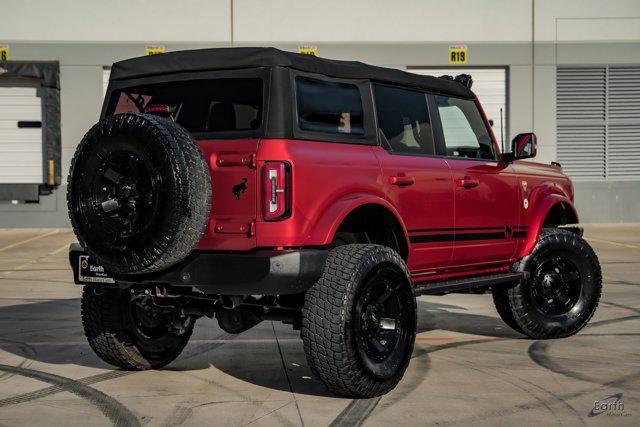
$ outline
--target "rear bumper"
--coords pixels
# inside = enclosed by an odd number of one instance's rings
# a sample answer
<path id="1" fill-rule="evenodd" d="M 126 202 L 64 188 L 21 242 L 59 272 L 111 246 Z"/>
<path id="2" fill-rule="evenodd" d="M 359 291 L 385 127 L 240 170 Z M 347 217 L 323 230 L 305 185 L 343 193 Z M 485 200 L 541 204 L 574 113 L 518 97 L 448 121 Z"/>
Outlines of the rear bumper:
<path id="1" fill-rule="evenodd" d="M 114 279 L 117 284 L 126 286 L 137 285 L 166 285 L 182 287 L 192 287 L 206 293 L 228 295 L 266 295 L 299 293 L 308 289 L 319 279 L 322 274 L 328 251 L 319 249 L 301 249 L 299 250 L 257 250 L 247 253 L 227 253 L 203 251 L 195 251 L 183 261 L 170 269 L 155 273 L 147 274 L 108 275 Z M 69 249 L 70 264 L 74 272 L 75 283 L 83 285 L 89 283 L 79 280 L 80 257 L 88 255 L 79 244 L 72 244 Z"/>

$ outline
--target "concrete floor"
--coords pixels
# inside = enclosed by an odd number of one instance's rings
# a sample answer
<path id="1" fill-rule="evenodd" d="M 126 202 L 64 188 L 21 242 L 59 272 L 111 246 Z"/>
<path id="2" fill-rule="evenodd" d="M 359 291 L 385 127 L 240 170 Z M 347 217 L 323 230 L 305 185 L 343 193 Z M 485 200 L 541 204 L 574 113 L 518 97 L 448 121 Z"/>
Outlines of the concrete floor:
<path id="1" fill-rule="evenodd" d="M 86 343 L 81 329 L 79 303 L 81 288 L 72 284 L 66 249 L 73 236 L 69 230 L 0 230 L 0 425 L 181 425 L 223 424 L 228 425 L 411 425 L 416 424 L 537 425 L 624 424 L 640 426 L 640 226 L 589 226 L 585 234 L 598 253 L 604 269 L 605 284 L 603 298 L 594 319 L 580 334 L 568 339 L 532 342 L 507 328 L 497 316 L 489 295 L 473 296 L 420 297 L 419 334 L 411 364 L 400 386 L 384 397 L 368 400 L 341 399 L 327 393 L 320 383 L 310 377 L 298 333 L 283 324 L 267 322 L 236 337 L 225 333 L 211 319 L 200 320 L 192 340 L 180 358 L 163 371 L 129 372 L 115 370 L 97 358 Z M 619 393 L 624 409 L 589 417 L 595 402 Z"/>

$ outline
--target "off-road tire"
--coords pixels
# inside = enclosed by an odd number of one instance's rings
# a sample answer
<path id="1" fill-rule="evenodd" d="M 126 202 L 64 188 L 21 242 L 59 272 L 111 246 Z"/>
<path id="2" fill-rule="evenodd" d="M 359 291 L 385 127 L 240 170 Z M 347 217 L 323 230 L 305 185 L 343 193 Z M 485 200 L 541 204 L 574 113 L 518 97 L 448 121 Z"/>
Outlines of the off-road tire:
<path id="1" fill-rule="evenodd" d="M 331 251 L 326 261 L 323 274 L 319 281 L 307 291 L 303 309 L 301 334 L 307 360 L 313 374 L 321 380 L 329 390 L 336 394 L 357 398 L 365 398 L 383 395 L 395 387 L 402 377 L 408 366 L 415 341 L 417 318 L 415 296 L 406 265 L 398 253 L 385 246 L 370 244 L 349 244 L 335 248 Z M 395 269 L 401 278 L 398 288 L 406 291 L 407 313 L 406 342 L 401 346 L 397 346 L 400 356 L 388 378 L 380 379 L 367 368 L 359 352 L 354 325 L 358 322 L 355 318 L 356 305 L 361 289 L 365 287 L 368 279 L 382 267 Z"/>
<path id="2" fill-rule="evenodd" d="M 550 228 L 541 231 L 536 245 L 531 253 L 513 266 L 514 270 L 528 273 L 529 278 L 521 280 L 517 285 L 509 288 L 494 288 L 493 297 L 498 313 L 509 326 L 533 339 L 548 339 L 568 337 L 578 332 L 587 324 L 594 314 L 600 300 L 602 284 L 601 268 L 597 256 L 588 243 L 577 234 L 564 229 Z M 537 306 L 532 295 L 534 283 L 532 276 L 539 265 L 552 257 L 563 257 L 571 262 L 579 272 L 580 282 L 580 289 L 571 310 L 565 313 L 547 314 Z"/>
<path id="3" fill-rule="evenodd" d="M 500 285 L 492 290 L 492 294 L 495 308 L 503 322 L 515 331 L 524 335 L 523 331 L 517 323 L 509 306 L 508 299 L 508 293 L 506 290 L 504 285 Z"/>
<path id="4" fill-rule="evenodd" d="M 121 274 L 149 273 L 166 269 L 180 262 L 190 254 L 201 239 L 209 217 L 211 202 L 211 186 L 209 170 L 202 152 L 189 132 L 171 120 L 146 114 L 125 113 L 106 117 L 91 128 L 77 148 L 71 164 L 67 196 L 69 215 L 73 229 L 80 243 L 96 261 L 112 273 Z M 101 164 L 100 159 L 127 150 L 144 157 L 150 165 L 150 172 L 159 184 L 155 188 L 155 209 L 138 209 L 148 217 L 147 226 L 128 237 L 115 227 L 107 227 L 100 211 L 99 202 L 91 198 L 98 181 L 96 170 Z"/>
<path id="5" fill-rule="evenodd" d="M 91 286 L 85 286 L 82 295 L 81 308 L 82 322 L 85 335 L 92 349 L 102 360 L 114 366 L 127 370 L 139 370 L 158 369 L 168 364 L 178 357 L 188 342 L 193 330 L 195 321 L 191 320 L 184 332 L 180 334 L 167 331 L 166 335 L 146 342 L 143 346 L 133 330 L 134 326 L 129 320 L 125 313 L 129 303 L 129 297 L 126 290 Z M 155 350 L 148 349 L 150 343 L 154 346 Z"/>

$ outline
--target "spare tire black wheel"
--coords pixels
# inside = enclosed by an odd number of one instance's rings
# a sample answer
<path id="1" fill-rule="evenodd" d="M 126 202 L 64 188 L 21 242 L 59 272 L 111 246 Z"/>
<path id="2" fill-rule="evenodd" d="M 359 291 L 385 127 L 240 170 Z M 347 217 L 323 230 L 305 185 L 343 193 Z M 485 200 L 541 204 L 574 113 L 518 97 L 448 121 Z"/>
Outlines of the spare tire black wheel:
<path id="1" fill-rule="evenodd" d="M 149 115 L 127 113 L 106 117 L 92 127 L 79 144 L 71 164 L 67 196 L 70 220 L 78 240 L 96 260 L 110 272 L 119 274 L 146 273 L 163 270 L 183 260 L 195 248 L 202 236 L 209 216 L 211 200 L 211 184 L 208 166 L 197 143 L 187 131 L 171 120 Z"/>

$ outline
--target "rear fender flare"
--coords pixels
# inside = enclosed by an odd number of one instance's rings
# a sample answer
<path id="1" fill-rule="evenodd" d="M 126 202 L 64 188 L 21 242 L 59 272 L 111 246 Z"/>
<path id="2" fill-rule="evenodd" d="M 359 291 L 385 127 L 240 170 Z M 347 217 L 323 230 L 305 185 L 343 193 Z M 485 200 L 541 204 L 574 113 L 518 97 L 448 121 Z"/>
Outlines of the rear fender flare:
<path id="1" fill-rule="evenodd" d="M 331 205 L 323 214 L 317 224 L 312 230 L 310 234 L 310 240 L 311 244 L 326 245 L 331 243 L 338 229 L 342 222 L 352 211 L 361 206 L 369 204 L 373 204 L 381 206 L 391 212 L 402 227 L 403 235 L 408 248 L 411 248 L 405 224 L 396 209 L 386 200 L 380 197 L 361 193 L 356 193 L 344 196 Z"/>
<path id="2" fill-rule="evenodd" d="M 576 218 L 578 217 L 575 207 L 569 198 L 563 195 L 557 194 L 549 194 L 542 199 L 537 205 L 530 224 L 529 225 L 529 230 L 525 244 L 521 249 L 517 257 L 519 259 L 524 257 L 531 253 L 537 243 L 539 235 L 544 225 L 544 222 L 552 208 L 558 204 L 562 203 L 566 206 L 569 206 Z"/>

